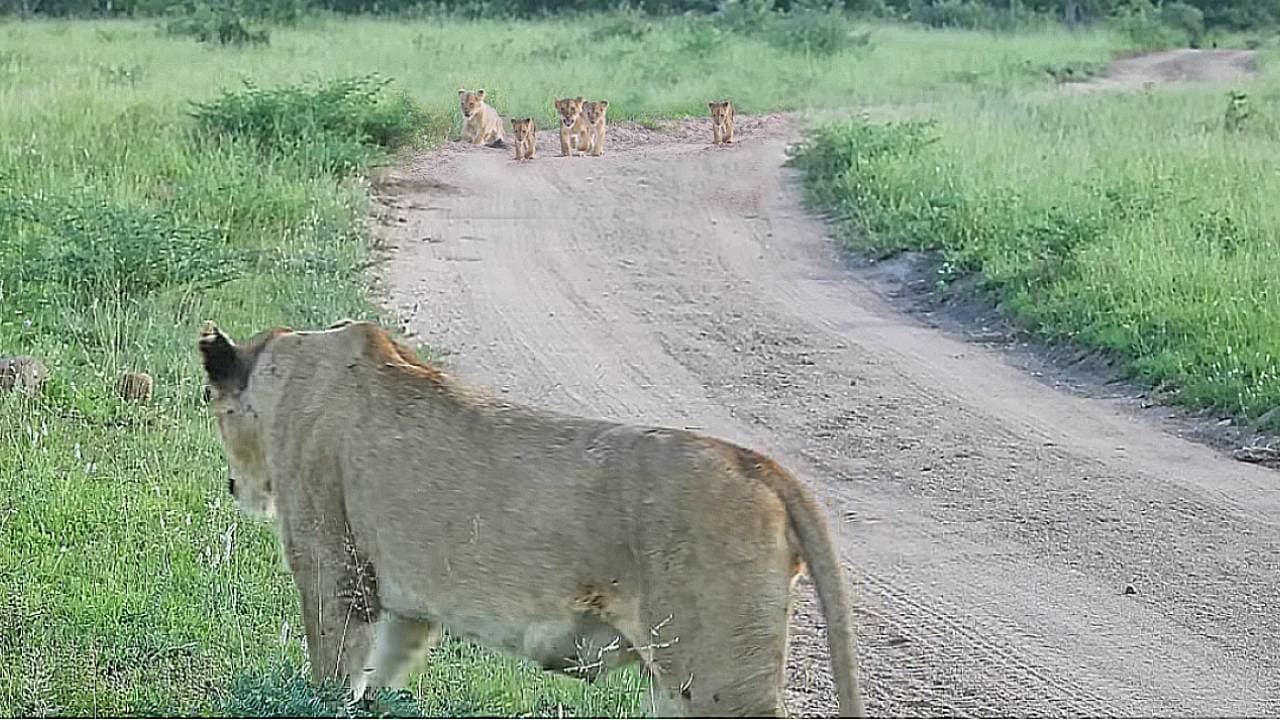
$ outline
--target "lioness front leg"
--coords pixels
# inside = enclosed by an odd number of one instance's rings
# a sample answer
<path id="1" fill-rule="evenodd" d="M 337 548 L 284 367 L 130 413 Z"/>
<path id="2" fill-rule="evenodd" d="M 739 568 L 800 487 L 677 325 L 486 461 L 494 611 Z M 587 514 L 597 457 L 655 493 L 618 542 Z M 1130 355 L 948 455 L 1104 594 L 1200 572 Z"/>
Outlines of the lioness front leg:
<path id="1" fill-rule="evenodd" d="M 359 680 L 353 684 L 353 697 L 358 699 L 362 697 L 367 689 L 389 688 L 400 689 L 404 687 L 409 674 L 425 655 L 428 650 L 438 645 L 441 638 L 441 630 L 438 624 L 406 618 L 384 610 L 375 628 L 373 644 Z"/>
<path id="2" fill-rule="evenodd" d="M 377 599 L 372 580 L 353 558 L 343 535 L 328 536 L 319 531 L 303 533 L 282 533 L 288 564 L 298 590 L 312 678 L 314 682 L 337 680 L 348 685 L 362 677 L 364 663 L 373 644 L 373 623 L 377 615 Z"/>

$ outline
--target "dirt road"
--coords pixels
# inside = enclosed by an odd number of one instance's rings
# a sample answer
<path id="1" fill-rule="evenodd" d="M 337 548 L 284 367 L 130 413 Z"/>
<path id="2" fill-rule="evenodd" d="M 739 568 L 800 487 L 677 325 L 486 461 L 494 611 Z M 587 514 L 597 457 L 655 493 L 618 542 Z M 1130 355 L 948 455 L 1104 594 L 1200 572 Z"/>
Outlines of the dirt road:
<path id="1" fill-rule="evenodd" d="M 1178 49 L 1132 56 L 1115 61 L 1104 74 L 1082 82 L 1063 84 L 1062 89 L 1079 91 L 1102 90 L 1135 90 L 1156 85 L 1191 83 L 1227 83 L 1245 78 L 1257 71 L 1256 52 L 1249 50 L 1215 50 Z"/>
<path id="2" fill-rule="evenodd" d="M 923 326 L 897 311 L 843 265 L 822 224 L 803 211 L 793 173 L 782 167 L 785 142 L 796 135 L 783 118 L 743 120 L 738 145 L 711 149 L 705 122 L 690 122 L 668 133 L 619 129 L 606 157 L 559 159 L 554 138 L 543 137 L 537 161 L 516 165 L 507 151 L 451 147 L 397 168 L 384 185 L 393 216 L 385 235 L 394 247 L 384 278 L 392 307 L 427 342 L 449 351 L 452 372 L 523 402 L 611 419 L 695 428 L 772 453 L 806 480 L 828 506 L 852 582 L 868 711 L 874 715 L 1125 716 L 1255 716 L 1280 714 L 1280 474 L 1244 464 L 1166 433 L 1111 402 L 1055 390 L 1014 367 L 998 353 Z M 819 613 L 806 586 L 791 657 L 791 713 L 817 716 L 834 710 Z"/>

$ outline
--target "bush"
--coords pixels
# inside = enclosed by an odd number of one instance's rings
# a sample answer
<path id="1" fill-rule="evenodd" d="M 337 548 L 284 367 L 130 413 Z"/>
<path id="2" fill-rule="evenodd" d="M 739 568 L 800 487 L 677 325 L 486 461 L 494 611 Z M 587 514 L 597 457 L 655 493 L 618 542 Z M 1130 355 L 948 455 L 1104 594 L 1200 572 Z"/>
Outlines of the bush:
<path id="1" fill-rule="evenodd" d="M 16 296 L 27 296 L 34 305 L 57 297 L 71 302 L 74 307 L 85 307 L 104 298 L 136 299 L 173 287 L 208 288 L 228 282 L 244 272 L 252 256 L 247 251 L 233 247 L 216 227 L 184 225 L 171 214 L 146 208 L 116 205 L 92 196 L 73 197 L 25 196 L 0 196 L 0 261 L 0 286 Z"/>
<path id="2" fill-rule="evenodd" d="M 840 10 L 797 7 L 778 17 L 773 22 L 767 37 L 770 44 L 782 49 L 807 55 L 831 56 L 856 46 L 867 46 L 870 40 L 870 33 L 855 35 L 845 15 Z"/>
<path id="3" fill-rule="evenodd" d="M 393 148 L 413 142 L 427 122 L 427 115 L 405 94 L 385 92 L 390 80 L 373 75 L 334 80 L 321 84 L 302 84 L 264 90 L 247 81 L 244 90 L 224 92 L 220 98 L 204 103 L 195 103 L 191 114 L 196 120 L 199 133 L 216 138 L 226 138 L 250 142 L 266 155 L 302 155 L 312 161 L 311 166 L 325 172 L 350 173 L 364 166 L 384 149 Z"/>
<path id="4" fill-rule="evenodd" d="M 1159 22 L 1165 26 L 1176 31 L 1180 31 L 1186 35 L 1188 46 L 1195 48 L 1200 47 L 1204 38 L 1205 32 L 1204 15 L 1198 8 L 1177 0 L 1162 4 L 1158 16 Z"/>
<path id="5" fill-rule="evenodd" d="M 1163 22 L 1161 16 L 1148 0 L 1134 0 L 1117 10 L 1117 27 L 1126 36 L 1133 47 L 1145 50 L 1155 50 L 1190 45 L 1191 38 L 1185 29 L 1171 27 Z"/>
<path id="6" fill-rule="evenodd" d="M 225 7 L 217 9 L 202 3 L 191 11 L 183 13 L 171 19 L 165 27 L 166 34 L 182 37 L 190 37 L 203 43 L 227 46 L 268 45 L 270 40 L 270 31 L 263 27 L 258 27 L 229 7 Z"/>

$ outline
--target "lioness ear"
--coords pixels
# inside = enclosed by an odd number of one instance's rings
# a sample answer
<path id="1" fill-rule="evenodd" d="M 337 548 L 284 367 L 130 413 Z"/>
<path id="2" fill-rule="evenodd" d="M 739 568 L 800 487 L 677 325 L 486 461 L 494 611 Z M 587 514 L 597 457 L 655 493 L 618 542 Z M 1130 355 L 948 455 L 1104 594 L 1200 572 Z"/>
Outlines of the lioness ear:
<path id="1" fill-rule="evenodd" d="M 240 354 L 231 339 L 227 336 L 211 322 L 207 321 L 202 325 L 199 346 L 202 355 L 204 368 L 211 384 L 225 384 L 241 375 L 243 371 Z"/>
<path id="2" fill-rule="evenodd" d="M 329 326 L 329 330 L 339 329 L 351 324 L 355 321 L 347 317 L 339 320 L 333 324 Z"/>

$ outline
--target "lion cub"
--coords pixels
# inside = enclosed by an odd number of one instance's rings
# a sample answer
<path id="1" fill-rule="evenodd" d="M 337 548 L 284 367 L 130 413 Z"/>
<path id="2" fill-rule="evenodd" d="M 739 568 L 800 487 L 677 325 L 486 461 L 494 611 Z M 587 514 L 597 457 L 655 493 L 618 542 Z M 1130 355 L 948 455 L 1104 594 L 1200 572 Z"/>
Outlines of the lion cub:
<path id="1" fill-rule="evenodd" d="M 585 102 L 584 110 L 588 126 L 589 151 L 592 156 L 599 156 L 603 154 L 606 126 L 606 115 L 609 104 L 607 100 Z"/>
<path id="2" fill-rule="evenodd" d="M 503 146 L 503 128 L 501 118 L 495 109 L 485 102 L 485 89 L 480 89 L 473 92 L 460 88 L 458 92 L 461 111 L 464 118 L 462 133 L 464 141 L 477 145 L 486 145 L 497 147 Z"/>
<path id="3" fill-rule="evenodd" d="M 515 139 L 515 160 L 530 160 L 535 158 L 536 152 L 536 124 L 532 118 L 512 119 L 513 132 Z"/>
<path id="4" fill-rule="evenodd" d="M 589 128 L 583 115 L 584 97 L 555 99 L 555 106 L 560 118 L 560 131 L 561 156 L 572 156 L 580 151 L 584 152 L 590 149 L 590 139 Z"/>
<path id="5" fill-rule="evenodd" d="M 713 144 L 729 144 L 733 143 L 735 110 L 729 99 L 717 102 L 713 101 L 708 103 L 713 122 Z"/>

